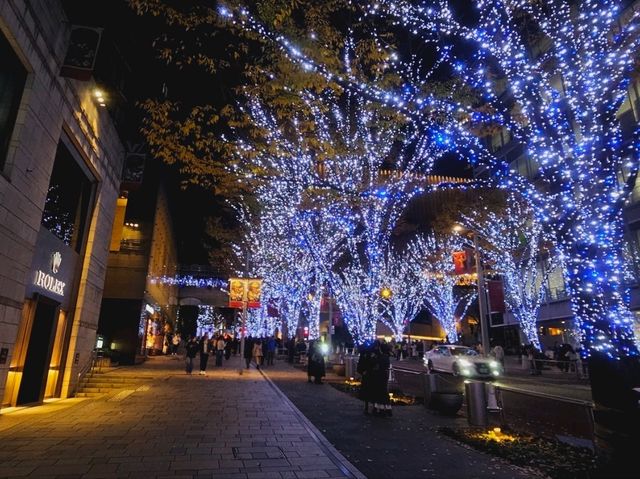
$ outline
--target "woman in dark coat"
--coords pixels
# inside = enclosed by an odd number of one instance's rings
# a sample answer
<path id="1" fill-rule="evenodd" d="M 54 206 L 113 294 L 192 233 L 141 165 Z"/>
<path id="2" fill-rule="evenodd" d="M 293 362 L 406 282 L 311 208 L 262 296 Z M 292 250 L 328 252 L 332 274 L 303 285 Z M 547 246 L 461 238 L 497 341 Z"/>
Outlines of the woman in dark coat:
<path id="1" fill-rule="evenodd" d="M 369 415 L 369 402 L 373 402 L 373 385 L 372 376 L 374 361 L 372 345 L 368 345 L 363 348 L 360 353 L 357 366 L 357 371 L 361 378 L 361 384 L 359 392 L 359 398 L 364 401 L 364 414 Z"/>
<path id="2" fill-rule="evenodd" d="M 311 382 L 311 377 L 314 377 L 315 384 L 322 384 L 322 379 L 325 375 L 325 364 L 324 357 L 320 349 L 320 344 L 315 341 L 310 343 L 308 354 L 308 381 Z"/>
<path id="3" fill-rule="evenodd" d="M 387 344 L 383 342 L 378 344 L 374 350 L 372 358 L 371 384 L 373 408 L 374 413 L 381 415 L 392 416 L 389 394 L 388 391 L 388 384 L 390 364 L 390 350 Z"/>

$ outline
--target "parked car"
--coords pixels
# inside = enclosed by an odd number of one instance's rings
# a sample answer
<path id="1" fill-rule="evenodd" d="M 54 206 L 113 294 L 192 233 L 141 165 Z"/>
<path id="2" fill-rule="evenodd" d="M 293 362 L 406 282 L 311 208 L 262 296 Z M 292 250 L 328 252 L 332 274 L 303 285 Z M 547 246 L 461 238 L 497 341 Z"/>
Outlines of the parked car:
<path id="1" fill-rule="evenodd" d="M 440 345 L 435 347 L 426 353 L 424 359 L 424 364 L 430 372 L 436 371 L 452 373 L 454 375 L 460 375 L 468 377 L 496 377 L 503 373 L 502 368 L 499 362 L 492 358 L 479 355 L 476 351 L 468 347 L 455 345 Z"/>

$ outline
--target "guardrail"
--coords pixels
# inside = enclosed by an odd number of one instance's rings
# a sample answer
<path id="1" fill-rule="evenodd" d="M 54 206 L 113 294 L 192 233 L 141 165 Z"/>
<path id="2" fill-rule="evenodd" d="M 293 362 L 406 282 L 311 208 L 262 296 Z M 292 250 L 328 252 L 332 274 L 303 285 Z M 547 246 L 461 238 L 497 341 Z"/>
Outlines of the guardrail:
<path id="1" fill-rule="evenodd" d="M 500 410 L 502 424 L 511 426 L 515 429 L 524 429 L 539 434 L 551 436 L 564 435 L 581 438 L 592 441 L 594 437 L 594 429 L 593 402 L 569 398 L 545 393 L 507 386 L 494 386 L 498 406 Z"/>
<path id="2" fill-rule="evenodd" d="M 571 398 L 509 386 L 486 384 L 495 390 L 495 397 L 501 424 L 509 426 L 516 430 L 549 437 L 568 436 L 592 442 L 593 444 L 594 432 L 593 402 Z M 418 397 L 424 397 L 425 391 L 424 383 L 427 372 L 398 368 L 392 365 L 392 383 L 404 393 Z"/>

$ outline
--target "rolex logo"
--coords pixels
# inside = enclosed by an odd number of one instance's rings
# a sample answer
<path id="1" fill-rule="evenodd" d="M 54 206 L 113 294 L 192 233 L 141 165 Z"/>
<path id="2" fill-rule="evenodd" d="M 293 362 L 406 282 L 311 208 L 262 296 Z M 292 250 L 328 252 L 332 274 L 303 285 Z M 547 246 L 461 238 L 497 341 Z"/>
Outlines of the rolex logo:
<path id="1" fill-rule="evenodd" d="M 61 265 L 62 257 L 60 253 L 61 252 L 54 252 L 51 256 L 51 270 L 53 274 L 54 274 L 58 273 L 60 265 Z"/>

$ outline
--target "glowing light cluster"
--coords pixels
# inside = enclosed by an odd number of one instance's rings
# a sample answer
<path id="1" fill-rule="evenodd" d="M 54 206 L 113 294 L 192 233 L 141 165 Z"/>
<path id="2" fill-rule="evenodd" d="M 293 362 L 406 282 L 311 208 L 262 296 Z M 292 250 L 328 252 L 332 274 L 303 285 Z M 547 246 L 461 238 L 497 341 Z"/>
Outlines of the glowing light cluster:
<path id="1" fill-rule="evenodd" d="M 175 276 L 167 276 L 153 277 L 149 279 L 151 284 L 164 284 L 173 286 L 184 287 L 211 288 L 221 289 L 226 291 L 228 287 L 228 283 L 226 279 L 207 277 L 207 278 L 188 275 L 183 276 L 179 275 Z"/>

